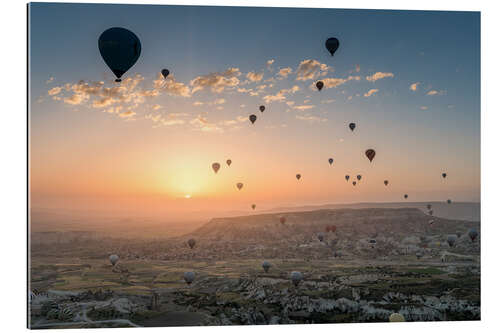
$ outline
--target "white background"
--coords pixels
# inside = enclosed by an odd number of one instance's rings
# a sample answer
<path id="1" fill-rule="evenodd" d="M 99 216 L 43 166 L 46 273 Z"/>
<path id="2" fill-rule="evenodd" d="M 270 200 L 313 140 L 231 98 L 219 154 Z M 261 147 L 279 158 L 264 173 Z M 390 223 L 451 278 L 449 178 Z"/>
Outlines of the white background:
<path id="1" fill-rule="evenodd" d="M 500 222 L 497 204 L 500 178 L 496 171 L 500 166 L 500 110 L 498 100 L 500 93 L 499 49 L 500 39 L 500 1 L 477 1 L 440 0 L 396 1 L 383 0 L 371 1 L 353 0 L 349 1 L 339 0 L 335 1 L 317 0 L 300 1 L 296 0 L 224 0 L 130 1 L 107 1 L 117 3 L 222 5 L 247 6 L 356 8 L 365 9 L 401 9 L 481 11 L 481 110 L 482 220 L 481 234 L 482 248 L 482 273 L 481 296 L 482 320 L 478 322 L 459 322 L 380 324 L 340 324 L 314 325 L 248 326 L 189 328 L 163 328 L 147 329 L 147 332 L 231 332 L 236 329 L 242 332 L 266 331 L 275 333 L 288 332 L 301 332 L 312 329 L 318 332 L 345 331 L 356 332 L 377 331 L 392 332 L 438 332 L 449 331 L 460 332 L 499 331 L 500 325 L 499 287 L 500 281 L 499 267 L 500 259 Z M 26 31 L 26 2 L 12 1 L 1 1 L 0 60 L 0 148 L 0 310 L 0 331 L 15 332 L 26 330 L 26 282 L 27 270 L 26 265 L 27 243 L 26 238 L 27 154 Z M 131 329 L 135 332 L 146 332 L 146 329 Z M 114 329 L 124 331 L 131 332 L 130 329 Z"/>

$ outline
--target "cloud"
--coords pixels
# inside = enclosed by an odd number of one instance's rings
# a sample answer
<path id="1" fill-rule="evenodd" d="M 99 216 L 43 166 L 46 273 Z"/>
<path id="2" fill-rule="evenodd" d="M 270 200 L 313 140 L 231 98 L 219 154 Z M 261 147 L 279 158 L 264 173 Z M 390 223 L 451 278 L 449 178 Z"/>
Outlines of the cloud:
<path id="1" fill-rule="evenodd" d="M 283 78 L 287 78 L 289 74 L 293 73 L 292 72 L 292 68 L 288 67 L 284 68 L 281 68 L 278 72 L 277 74 L 281 77 Z"/>
<path id="2" fill-rule="evenodd" d="M 428 91 L 426 95 L 432 96 L 437 95 L 442 95 L 446 92 L 442 90 L 440 91 L 435 90 L 431 90 L 429 91 Z"/>
<path id="3" fill-rule="evenodd" d="M 132 117 L 137 114 L 133 111 L 130 111 L 130 110 L 119 114 L 119 117 L 124 118 L 128 118 Z"/>
<path id="4" fill-rule="evenodd" d="M 223 72 L 216 72 L 194 78 L 190 83 L 192 87 L 192 92 L 193 94 L 198 91 L 206 89 L 210 89 L 212 92 L 219 93 L 223 92 L 227 88 L 236 87 L 240 82 L 238 78 L 241 74 L 238 68 L 229 68 Z"/>
<path id="5" fill-rule="evenodd" d="M 164 91 L 168 94 L 173 96 L 190 97 L 191 93 L 189 86 L 181 82 L 177 81 L 174 75 L 170 75 L 167 79 L 164 79 L 160 72 L 159 74 L 158 72 L 156 80 L 153 81 L 153 85 L 156 90 Z"/>
<path id="6" fill-rule="evenodd" d="M 262 73 L 249 72 L 246 76 L 251 82 L 258 82 L 262 80 L 264 74 Z"/>
<path id="7" fill-rule="evenodd" d="M 366 80 L 372 82 L 374 82 L 381 79 L 389 77 L 394 77 L 394 74 L 389 72 L 377 72 L 370 76 L 366 76 Z"/>
<path id="8" fill-rule="evenodd" d="M 308 114 L 304 115 L 296 115 L 296 119 L 304 121 L 311 123 L 313 123 L 326 122 L 327 120 L 326 118 L 322 118 Z"/>
<path id="9" fill-rule="evenodd" d="M 346 78 L 324 78 L 321 80 L 324 84 L 323 90 L 324 89 L 335 88 L 351 80 L 360 81 L 360 76 L 349 76 Z M 314 82 L 310 86 L 311 91 L 312 90 L 316 90 L 317 89 Z"/>
<path id="10" fill-rule="evenodd" d="M 204 103 L 200 101 L 195 101 L 193 104 L 193 106 L 200 106 L 204 105 Z"/>
<path id="11" fill-rule="evenodd" d="M 158 104 L 154 104 L 156 105 L 153 105 L 152 109 L 156 111 L 162 108 L 162 106 Z"/>
<path id="12" fill-rule="evenodd" d="M 288 101 L 285 103 L 289 106 L 292 106 L 296 103 L 293 101 Z"/>
<path id="13" fill-rule="evenodd" d="M 379 91 L 379 89 L 371 89 L 363 95 L 365 96 L 363 97 L 369 97 L 373 95 Z"/>
<path id="14" fill-rule="evenodd" d="M 300 90 L 299 86 L 296 85 L 289 89 L 283 89 L 279 91 L 276 95 L 268 95 L 263 97 L 263 99 L 266 103 L 270 103 L 275 101 L 282 102 L 286 100 L 285 94 L 292 94 Z"/>
<path id="15" fill-rule="evenodd" d="M 326 75 L 328 71 L 329 67 L 325 64 L 323 64 L 316 60 L 309 59 L 307 60 L 303 60 L 299 65 L 297 69 L 297 75 L 296 80 L 302 80 L 300 81 L 311 80 L 317 78 L 317 77 Z"/>
<path id="16" fill-rule="evenodd" d="M 417 91 L 418 89 L 418 85 L 419 87 L 420 82 L 414 82 L 416 83 L 412 83 L 410 86 L 410 90 L 413 91 Z"/>
<path id="17" fill-rule="evenodd" d="M 426 106 L 421 106 L 420 109 L 423 110 L 428 110 L 428 107 Z"/>
<path id="18" fill-rule="evenodd" d="M 54 87 L 49 90 L 48 91 L 48 95 L 53 96 L 58 95 L 62 90 L 62 88 L 60 87 Z"/>
<path id="19" fill-rule="evenodd" d="M 301 105 L 299 106 L 295 106 L 292 108 L 299 110 L 299 111 L 303 111 L 311 109 L 315 107 L 314 105 Z"/>
<path id="20" fill-rule="evenodd" d="M 335 99 L 329 99 L 327 100 L 322 100 L 321 103 L 324 104 L 329 104 L 335 102 Z"/>

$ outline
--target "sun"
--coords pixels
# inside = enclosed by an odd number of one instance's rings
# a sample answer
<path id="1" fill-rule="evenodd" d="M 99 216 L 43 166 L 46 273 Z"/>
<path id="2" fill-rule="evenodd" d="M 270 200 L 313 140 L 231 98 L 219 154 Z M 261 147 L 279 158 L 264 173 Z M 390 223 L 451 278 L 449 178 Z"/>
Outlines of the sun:
<path id="1" fill-rule="evenodd" d="M 186 194 L 185 193 L 184 198 L 189 199 L 191 198 L 191 195 L 190 194 Z"/>

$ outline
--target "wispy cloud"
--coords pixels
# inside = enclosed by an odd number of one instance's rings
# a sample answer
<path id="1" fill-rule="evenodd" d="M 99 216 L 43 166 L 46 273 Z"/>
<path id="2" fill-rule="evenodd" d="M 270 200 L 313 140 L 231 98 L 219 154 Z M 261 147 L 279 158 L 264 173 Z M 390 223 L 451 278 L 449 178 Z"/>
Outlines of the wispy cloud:
<path id="1" fill-rule="evenodd" d="M 229 68 L 223 72 L 216 72 L 194 78 L 190 83 L 192 87 L 192 92 L 193 94 L 198 91 L 206 89 L 210 89 L 212 92 L 219 93 L 223 92 L 225 89 L 230 88 L 236 87 L 241 81 L 237 78 L 242 74 L 238 68 Z"/>
<path id="2" fill-rule="evenodd" d="M 312 59 L 308 59 L 302 61 L 299 65 L 296 72 L 297 74 L 296 80 L 302 80 L 302 81 L 315 79 L 319 77 L 327 74 L 329 67 L 325 64 L 323 64 L 316 60 Z"/>
<path id="3" fill-rule="evenodd" d="M 248 80 L 250 80 L 252 82 L 258 82 L 262 80 L 264 73 L 248 72 L 246 76 Z"/>
<path id="4" fill-rule="evenodd" d="M 289 89 L 284 89 L 280 90 L 277 94 L 273 95 L 267 95 L 263 97 L 263 99 L 266 103 L 270 103 L 276 101 L 280 102 L 284 102 L 286 99 L 286 94 L 293 94 L 301 89 L 296 85 Z"/>
<path id="5" fill-rule="evenodd" d="M 286 68 L 281 68 L 277 73 L 280 78 L 287 78 L 292 72 L 292 68 L 288 67 L 284 67 Z"/>
<path id="6" fill-rule="evenodd" d="M 311 123 L 316 123 L 325 122 L 328 120 L 325 118 L 323 118 L 311 115 L 309 114 L 305 114 L 307 115 L 296 115 L 296 119 L 304 121 Z"/>
<path id="7" fill-rule="evenodd" d="M 417 91 L 418 89 L 418 85 L 419 87 L 420 82 L 414 82 L 416 83 L 412 83 L 410 86 L 410 90 L 413 91 Z"/>
<path id="8" fill-rule="evenodd" d="M 381 79 L 391 77 L 391 78 L 394 77 L 394 74 L 389 72 L 377 72 L 370 76 L 366 76 L 366 80 L 372 82 L 374 82 Z"/>
<path id="9" fill-rule="evenodd" d="M 370 89 L 369 91 L 364 94 L 364 97 L 369 97 L 375 94 L 380 90 L 378 89 Z"/>

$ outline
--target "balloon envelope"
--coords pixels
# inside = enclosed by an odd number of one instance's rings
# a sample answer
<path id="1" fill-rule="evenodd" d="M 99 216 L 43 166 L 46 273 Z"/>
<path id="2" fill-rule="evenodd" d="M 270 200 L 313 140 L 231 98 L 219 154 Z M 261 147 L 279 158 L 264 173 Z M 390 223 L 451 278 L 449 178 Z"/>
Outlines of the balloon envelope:
<path id="1" fill-rule="evenodd" d="M 358 183 L 355 181 L 352 182 L 353 186 L 354 186 Z"/>
<path id="2" fill-rule="evenodd" d="M 362 177 L 361 175 L 357 175 L 357 180 L 360 181 Z"/>
<path id="3" fill-rule="evenodd" d="M 242 186 L 243 188 L 243 183 L 239 182 L 241 183 L 237 183 L 236 185 L 239 191 L 240 189 L 241 191 Z"/>
<path id="4" fill-rule="evenodd" d="M 303 278 L 302 274 L 301 273 L 297 271 L 293 271 L 292 273 L 291 271 L 290 277 L 294 285 L 297 286 Z"/>
<path id="5" fill-rule="evenodd" d="M 139 39 L 132 31 L 119 27 L 113 27 L 103 32 L 100 36 L 98 42 L 99 51 L 104 61 L 115 75 L 117 78 L 116 82 L 120 82 L 122 75 L 126 72 L 135 64 L 139 57 L 141 52 L 141 44 Z"/>
<path id="6" fill-rule="evenodd" d="M 407 193 L 406 195 L 405 193 L 404 198 L 407 199 L 408 197 Z"/>
<path id="7" fill-rule="evenodd" d="M 189 239 L 188 242 L 188 246 L 192 249 L 193 249 L 196 243 L 195 239 Z"/>
<path id="8" fill-rule="evenodd" d="M 386 185 L 387 186 L 389 182 L 388 180 L 384 180 L 384 185 Z"/>
<path id="9" fill-rule="evenodd" d="M 263 106 L 262 104 L 259 108 L 260 111 L 263 112 L 264 112 L 265 108 L 264 104 Z"/>
<path id="10" fill-rule="evenodd" d="M 316 84 L 316 86 L 319 92 L 320 91 L 321 91 L 324 85 L 325 84 L 321 81 L 318 81 Z"/>
<path id="11" fill-rule="evenodd" d="M 256 121 L 257 117 L 257 116 L 252 114 L 252 115 L 249 116 L 249 120 L 250 120 L 252 124 Z"/>
<path id="12" fill-rule="evenodd" d="M 349 127 L 351 130 L 351 131 L 355 131 L 354 130 L 356 126 L 356 124 L 355 123 L 351 123 L 350 122 Z"/>
<path id="13" fill-rule="evenodd" d="M 350 176 L 349 175 L 345 175 L 346 182 L 347 181 L 349 181 Z"/>
<path id="14" fill-rule="evenodd" d="M 220 164 L 216 162 L 217 163 L 213 163 L 212 166 L 213 171 L 216 173 L 218 172 L 220 168 Z"/>
<path id="15" fill-rule="evenodd" d="M 366 157 L 370 160 L 371 163 L 376 154 L 375 150 L 371 149 L 367 149 L 365 153 Z"/>
<path id="16" fill-rule="evenodd" d="M 184 273 L 184 278 L 185 282 L 189 285 L 190 284 L 194 281 L 195 277 L 195 273 L 191 271 L 187 272 Z"/>
<path id="17" fill-rule="evenodd" d="M 271 264 L 269 262 L 265 261 L 262 264 L 262 266 L 265 272 L 267 273 L 269 269 L 271 266 Z"/>
<path id="18" fill-rule="evenodd" d="M 445 178 L 446 178 L 447 174 L 446 173 L 442 173 L 442 177 Z"/>
<path id="19" fill-rule="evenodd" d="M 299 180 L 300 180 L 301 176 L 301 174 L 296 174 L 296 179 Z"/>
<path id="20" fill-rule="evenodd" d="M 325 43 L 325 46 L 330 54 L 333 56 L 339 46 L 339 41 L 337 38 L 333 37 L 332 38 L 328 38 Z"/>
<path id="21" fill-rule="evenodd" d="M 232 162 L 229 158 L 226 162 L 226 163 L 229 167 L 232 163 Z"/>
<path id="22" fill-rule="evenodd" d="M 112 255 L 110 255 L 109 259 L 111 263 L 113 266 L 117 263 L 119 259 L 118 255 L 114 254 Z"/>
<path id="23" fill-rule="evenodd" d="M 256 205 L 255 204 L 251 204 L 253 205 L 251 206 L 254 211 L 256 207 Z"/>
<path id="24" fill-rule="evenodd" d="M 161 72 L 162 76 L 166 79 L 166 78 L 169 74 L 170 73 L 168 69 L 163 69 Z"/>
<path id="25" fill-rule="evenodd" d="M 330 165 L 332 165 L 334 161 L 333 158 L 329 158 L 328 162 L 329 162 Z"/>

